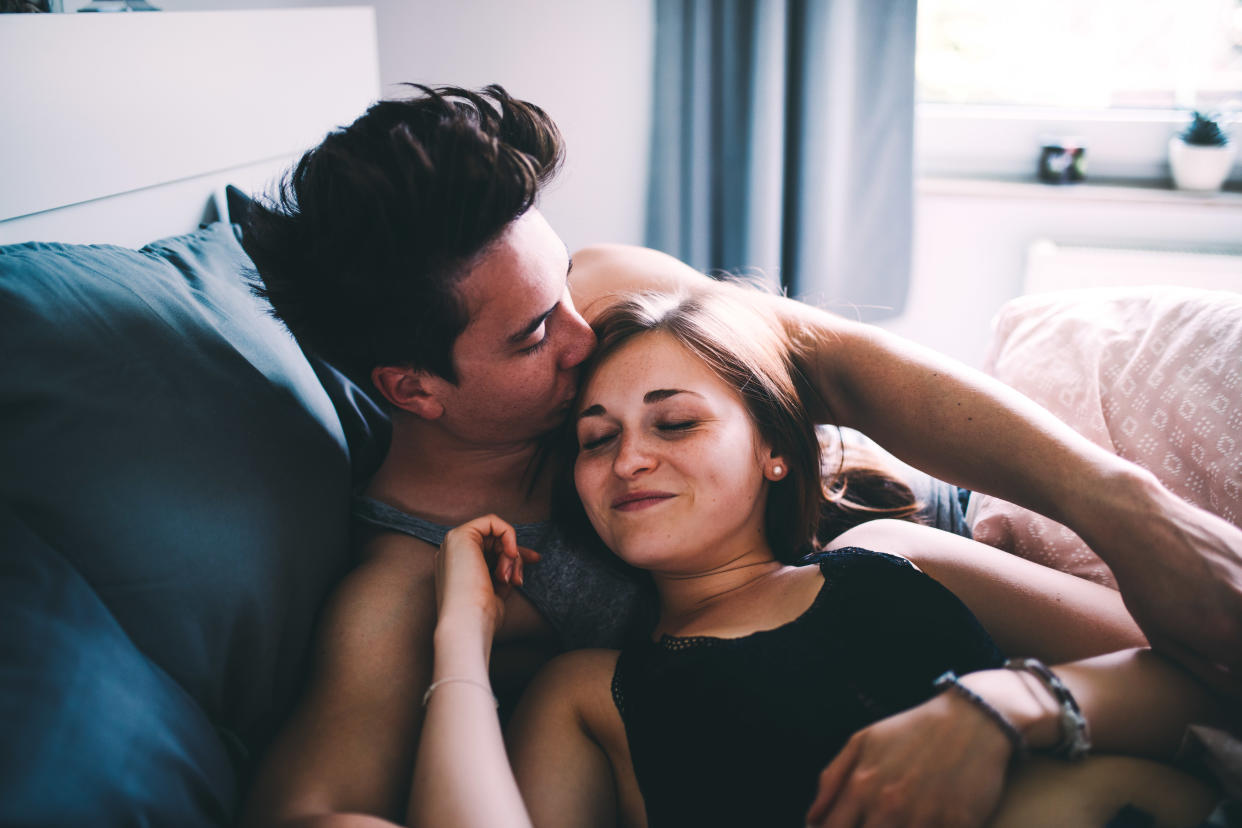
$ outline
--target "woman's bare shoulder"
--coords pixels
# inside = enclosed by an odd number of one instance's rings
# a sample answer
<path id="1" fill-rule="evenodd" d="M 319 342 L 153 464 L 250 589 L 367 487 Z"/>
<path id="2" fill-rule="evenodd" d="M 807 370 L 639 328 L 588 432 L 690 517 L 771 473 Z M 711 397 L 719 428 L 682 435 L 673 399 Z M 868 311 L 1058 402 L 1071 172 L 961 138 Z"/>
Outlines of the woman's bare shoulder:
<path id="1" fill-rule="evenodd" d="M 620 720 L 611 693 L 612 678 L 619 654 L 617 650 L 585 649 L 567 652 L 555 657 L 542 668 L 525 693 L 522 704 L 537 707 L 556 706 L 567 712 L 571 711 L 588 730 L 596 733 L 619 724 Z"/>

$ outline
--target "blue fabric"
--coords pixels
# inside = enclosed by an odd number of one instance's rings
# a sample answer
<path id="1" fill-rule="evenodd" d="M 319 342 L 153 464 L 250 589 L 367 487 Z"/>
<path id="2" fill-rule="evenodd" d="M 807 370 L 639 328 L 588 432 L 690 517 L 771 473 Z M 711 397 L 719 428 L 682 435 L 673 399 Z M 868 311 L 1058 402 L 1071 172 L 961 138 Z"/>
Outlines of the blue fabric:
<path id="1" fill-rule="evenodd" d="M 658 0 L 652 153 L 649 185 L 647 243 L 704 270 L 761 274 L 796 297 L 857 318 L 873 320 L 899 314 L 906 302 L 912 253 L 915 0 Z"/>
<path id="2" fill-rule="evenodd" d="M 0 504 L 0 673 L 0 717 L 5 732 L 0 744 L 0 824 L 7 826 L 71 826 L 172 825 L 188 827 L 230 824 L 238 804 L 234 769 L 211 723 L 189 695 L 136 649 L 91 588 L 65 560 L 4 504 Z"/>
<path id="3" fill-rule="evenodd" d="M 391 421 L 369 377 L 350 377 L 317 356 L 304 350 L 306 356 L 336 409 L 350 449 L 353 474 L 356 488 L 361 488 L 377 470 L 385 456 L 391 437 Z M 233 185 L 227 185 L 225 191 L 228 220 L 239 227 L 239 239 L 244 239 L 248 219 L 255 202 L 246 192 Z M 251 278 L 258 279 L 258 273 L 251 273 Z"/>
<path id="4" fill-rule="evenodd" d="M 134 251 L 116 247 L 32 243 L 0 247 L 0 497 L 89 586 L 139 652 L 186 692 L 214 726 L 237 735 L 250 751 L 261 749 L 288 709 L 304 675 L 315 613 L 348 564 L 350 453 L 338 413 L 297 345 L 240 276 L 251 267 L 230 225 L 217 224 Z M 83 750 L 96 749 L 92 734 L 82 731 Z"/>

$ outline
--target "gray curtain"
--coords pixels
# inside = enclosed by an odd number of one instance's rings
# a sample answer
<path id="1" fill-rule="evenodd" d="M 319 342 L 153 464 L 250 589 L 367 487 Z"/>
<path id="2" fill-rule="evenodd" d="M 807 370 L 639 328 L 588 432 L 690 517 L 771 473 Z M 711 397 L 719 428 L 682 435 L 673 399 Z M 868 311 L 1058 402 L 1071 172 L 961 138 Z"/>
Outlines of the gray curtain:
<path id="1" fill-rule="evenodd" d="M 897 315 L 904 307 L 911 261 L 915 34 L 916 0 L 656 0 L 657 15 L 654 119 L 646 243 L 681 258 L 702 271 L 759 272 L 797 297 L 867 321 Z"/>

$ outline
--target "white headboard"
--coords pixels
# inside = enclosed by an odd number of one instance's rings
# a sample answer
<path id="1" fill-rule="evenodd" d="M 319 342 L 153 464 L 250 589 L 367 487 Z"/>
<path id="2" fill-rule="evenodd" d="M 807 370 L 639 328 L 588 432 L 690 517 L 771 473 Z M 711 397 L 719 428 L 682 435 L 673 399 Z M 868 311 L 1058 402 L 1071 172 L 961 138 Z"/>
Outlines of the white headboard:
<path id="1" fill-rule="evenodd" d="M 0 242 L 55 241 L 139 245 L 163 236 L 191 230 L 214 213 L 212 199 L 228 182 L 253 191 L 270 183 L 329 130 L 354 120 L 380 94 L 373 9 L 364 7 L 218 12 L 0 15 L 0 67 L 6 80 L 0 87 L 0 111 L 5 114 L 0 136 Z"/>

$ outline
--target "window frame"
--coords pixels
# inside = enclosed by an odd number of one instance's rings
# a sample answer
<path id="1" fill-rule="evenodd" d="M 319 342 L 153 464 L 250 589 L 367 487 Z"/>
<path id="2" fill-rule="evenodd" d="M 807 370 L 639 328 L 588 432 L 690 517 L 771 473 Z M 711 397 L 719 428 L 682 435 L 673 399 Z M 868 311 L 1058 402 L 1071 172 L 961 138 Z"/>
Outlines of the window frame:
<path id="1" fill-rule="evenodd" d="M 1168 142 L 1190 122 L 1190 112 L 1171 109 L 1086 109 L 919 102 L 916 106 L 916 171 L 921 176 L 1034 179 L 1043 139 L 1081 138 L 1086 149 L 1088 179 L 1164 182 L 1169 178 Z M 1229 179 L 1238 179 L 1242 160 L 1238 158 Z M 1235 122 L 1226 117 L 1221 126 L 1232 133 Z"/>

